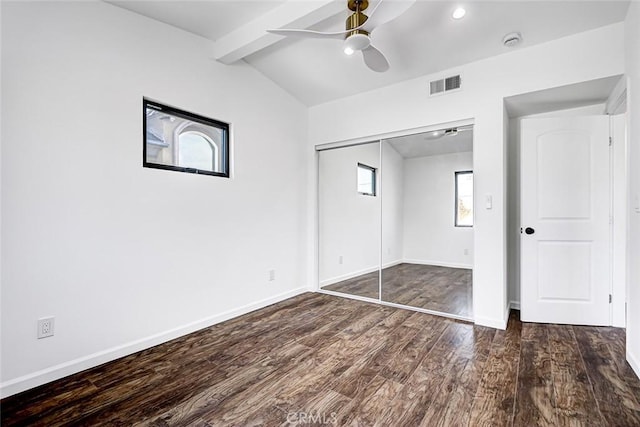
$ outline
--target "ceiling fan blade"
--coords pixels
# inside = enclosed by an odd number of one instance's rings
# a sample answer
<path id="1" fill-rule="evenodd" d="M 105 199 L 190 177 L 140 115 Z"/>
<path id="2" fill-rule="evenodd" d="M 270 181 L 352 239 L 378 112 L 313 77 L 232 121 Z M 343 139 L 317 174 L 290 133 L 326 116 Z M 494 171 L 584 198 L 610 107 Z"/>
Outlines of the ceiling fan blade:
<path id="1" fill-rule="evenodd" d="M 417 0 L 388 0 L 386 1 L 380 0 L 376 6 L 372 11 L 368 19 L 360 28 L 370 33 L 376 28 L 395 19 L 407 11 Z"/>
<path id="2" fill-rule="evenodd" d="M 362 50 L 364 61 L 368 68 L 376 72 L 383 72 L 387 71 L 390 67 L 389 63 L 383 53 L 370 44 L 368 47 Z"/>
<path id="3" fill-rule="evenodd" d="M 266 32 L 278 35 L 285 36 L 307 38 L 334 39 L 344 39 L 345 35 L 348 31 L 334 32 L 322 32 L 310 30 L 298 29 L 271 29 Z"/>

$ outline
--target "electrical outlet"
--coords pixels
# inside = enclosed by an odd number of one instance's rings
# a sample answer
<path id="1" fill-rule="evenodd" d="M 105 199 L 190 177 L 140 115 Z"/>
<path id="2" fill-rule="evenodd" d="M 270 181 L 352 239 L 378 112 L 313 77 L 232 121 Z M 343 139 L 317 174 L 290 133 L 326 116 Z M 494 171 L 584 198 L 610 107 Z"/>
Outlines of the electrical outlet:
<path id="1" fill-rule="evenodd" d="M 54 317 L 44 318 L 38 319 L 38 323 L 37 338 L 39 339 L 52 336 L 54 335 Z"/>
<path id="2" fill-rule="evenodd" d="M 343 257 L 341 254 L 338 259 L 339 264 L 342 265 L 343 263 Z"/>
<path id="3" fill-rule="evenodd" d="M 272 269 L 268 271 L 268 280 L 270 281 L 274 281 L 275 279 L 275 271 L 276 270 Z"/>
<path id="4" fill-rule="evenodd" d="M 464 249 L 464 255 L 469 255 L 469 249 Z"/>

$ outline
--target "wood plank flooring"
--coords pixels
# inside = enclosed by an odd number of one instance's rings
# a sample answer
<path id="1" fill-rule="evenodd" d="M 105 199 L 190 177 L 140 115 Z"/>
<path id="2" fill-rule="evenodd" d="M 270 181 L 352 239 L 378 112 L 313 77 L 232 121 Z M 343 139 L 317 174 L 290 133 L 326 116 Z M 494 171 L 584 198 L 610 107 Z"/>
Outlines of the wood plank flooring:
<path id="1" fill-rule="evenodd" d="M 382 300 L 388 302 L 437 311 L 472 318 L 472 270 L 468 269 L 442 267 L 437 266 L 403 263 L 382 270 Z M 372 272 L 323 287 L 322 289 L 354 295 L 378 299 L 379 289 L 379 272 Z"/>
<path id="2" fill-rule="evenodd" d="M 273 426 L 296 425 L 430 426 L 640 426 L 640 382 L 624 359 L 624 329 L 530 324 L 522 324 L 514 311 L 504 332 L 439 317 L 310 292 L 118 360 L 5 399 L 0 402 L 2 426 L 42 425 L 107 426 Z"/>

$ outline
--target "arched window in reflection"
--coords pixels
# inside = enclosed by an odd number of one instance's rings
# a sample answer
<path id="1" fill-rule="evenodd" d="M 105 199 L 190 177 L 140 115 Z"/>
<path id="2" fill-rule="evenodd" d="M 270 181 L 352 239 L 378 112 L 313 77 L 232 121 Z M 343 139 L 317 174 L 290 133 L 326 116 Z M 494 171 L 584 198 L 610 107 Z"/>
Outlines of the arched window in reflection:
<path id="1" fill-rule="evenodd" d="M 215 171 L 218 163 L 218 147 L 208 136 L 200 132 L 194 131 L 187 131 L 179 134 L 178 141 L 178 165 L 181 167 L 192 168 L 209 171 Z"/>

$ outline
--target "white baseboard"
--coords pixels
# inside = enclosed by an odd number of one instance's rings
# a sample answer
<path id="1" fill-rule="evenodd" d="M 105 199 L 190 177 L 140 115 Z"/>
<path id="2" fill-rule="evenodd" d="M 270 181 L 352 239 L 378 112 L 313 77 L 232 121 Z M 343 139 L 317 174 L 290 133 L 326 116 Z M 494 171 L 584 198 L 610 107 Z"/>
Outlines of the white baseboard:
<path id="1" fill-rule="evenodd" d="M 507 304 L 503 317 L 503 328 L 500 329 L 506 330 L 507 328 L 511 309 L 510 304 Z"/>
<path id="2" fill-rule="evenodd" d="M 384 269 L 389 268 L 398 265 L 403 264 L 405 261 L 401 259 L 397 260 L 395 260 L 382 265 L 383 270 Z"/>
<path id="3" fill-rule="evenodd" d="M 626 354 L 627 360 L 630 365 L 638 378 L 640 378 L 640 359 L 638 358 L 627 348 L 627 350 Z"/>
<path id="4" fill-rule="evenodd" d="M 505 309 L 502 319 L 489 318 L 480 316 L 474 316 L 474 324 L 481 326 L 485 326 L 497 329 L 506 330 L 508 323 L 510 311 L 510 304 Z"/>
<path id="5" fill-rule="evenodd" d="M 483 326 L 490 327 L 495 329 L 506 330 L 507 326 L 508 319 L 508 315 L 506 319 L 501 319 L 487 318 L 479 316 L 474 316 L 474 323 L 479 326 Z"/>
<path id="6" fill-rule="evenodd" d="M 518 301 L 511 301 L 510 304 L 510 308 L 516 310 L 520 310 L 520 302 Z"/>
<path id="7" fill-rule="evenodd" d="M 377 271 L 380 270 L 378 266 L 371 267 L 337 276 L 327 279 L 320 281 L 320 287 L 322 287 L 330 285 L 346 280 Z"/>
<path id="8" fill-rule="evenodd" d="M 307 287 L 299 288 L 231 310 L 218 314 L 163 332 L 128 343 L 69 361 L 4 382 L 0 384 L 0 398 L 4 398 L 47 383 L 117 359 L 191 333 L 196 331 L 259 309 L 309 291 Z"/>
<path id="9" fill-rule="evenodd" d="M 411 259 L 404 259 L 403 262 L 405 263 L 423 265 L 429 265 L 445 267 L 453 268 L 472 269 L 474 265 L 448 262 L 444 261 L 423 260 Z"/>

